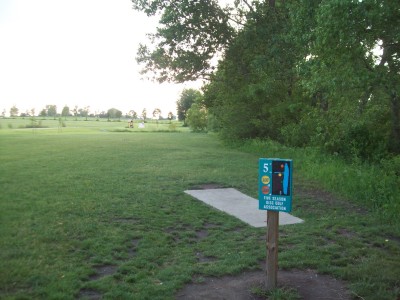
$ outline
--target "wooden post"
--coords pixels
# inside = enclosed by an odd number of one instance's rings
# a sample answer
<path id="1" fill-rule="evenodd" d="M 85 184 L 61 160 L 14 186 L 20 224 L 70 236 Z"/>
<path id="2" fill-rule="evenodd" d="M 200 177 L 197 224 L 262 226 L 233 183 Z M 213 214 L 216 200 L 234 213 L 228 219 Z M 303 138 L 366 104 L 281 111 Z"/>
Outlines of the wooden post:
<path id="1" fill-rule="evenodd" d="M 273 211 L 267 210 L 267 237 L 266 246 L 267 250 L 266 273 L 266 289 L 269 291 L 275 289 L 277 286 L 278 261 L 278 252 L 279 220 L 279 211 Z"/>

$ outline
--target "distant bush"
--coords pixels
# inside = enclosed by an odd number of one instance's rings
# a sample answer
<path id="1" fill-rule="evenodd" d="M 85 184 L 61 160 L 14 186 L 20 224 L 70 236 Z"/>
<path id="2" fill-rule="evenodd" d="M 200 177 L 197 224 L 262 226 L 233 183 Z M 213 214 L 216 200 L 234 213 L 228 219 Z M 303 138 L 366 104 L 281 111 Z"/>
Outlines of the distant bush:
<path id="1" fill-rule="evenodd" d="M 32 120 L 30 124 L 25 125 L 24 128 L 48 128 L 48 126 L 44 126 L 42 125 L 42 121 L 40 120 L 37 122 L 36 120 Z"/>
<path id="2" fill-rule="evenodd" d="M 25 127 L 20 127 L 23 128 L 49 128 L 49 126 L 43 126 L 40 124 L 27 124 L 29 125 L 25 125 Z"/>

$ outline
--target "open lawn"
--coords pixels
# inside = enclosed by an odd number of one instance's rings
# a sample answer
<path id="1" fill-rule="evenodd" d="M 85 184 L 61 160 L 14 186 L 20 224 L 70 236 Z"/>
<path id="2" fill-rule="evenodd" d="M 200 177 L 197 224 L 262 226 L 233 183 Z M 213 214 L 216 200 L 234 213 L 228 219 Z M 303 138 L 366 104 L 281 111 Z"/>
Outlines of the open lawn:
<path id="1" fill-rule="evenodd" d="M 58 128 L 58 121 L 51 120 L 41 123 L 54 122 L 46 129 L 21 129 L 21 120 L 3 119 L 0 123 L 0 299 L 85 299 L 172 299 L 185 284 L 193 281 L 200 282 L 207 276 L 220 276 L 260 268 L 260 262 L 265 260 L 265 229 L 253 228 L 235 218 L 215 210 L 184 194 L 184 190 L 209 183 L 235 188 L 253 197 L 257 197 L 258 158 L 267 154 L 269 149 L 239 149 L 225 146 L 215 136 L 208 134 L 192 134 L 178 123 L 174 129 L 167 123 L 146 125 L 147 133 L 141 133 L 137 126 L 132 130 L 127 130 L 125 122 L 67 121 L 66 127 Z M 295 179 L 295 195 L 293 203 L 293 214 L 305 220 L 305 223 L 281 227 L 279 263 L 281 269 L 310 269 L 345 280 L 354 298 L 365 299 L 397 299 L 400 295 L 400 242 L 398 222 L 384 222 L 379 213 L 372 212 L 370 207 L 338 200 L 326 192 L 299 166 Z M 297 152 L 297 161 L 306 160 L 307 153 Z"/>
<path id="2" fill-rule="evenodd" d="M 146 121 L 144 128 L 139 128 L 139 124 L 142 120 L 134 120 L 133 128 L 128 127 L 128 123 L 130 119 L 123 118 L 119 119 L 113 119 L 109 120 L 100 118 L 99 119 L 91 118 L 86 119 L 81 117 L 77 118 L 73 117 L 61 118 L 28 118 L 30 117 L 23 118 L 19 117 L 17 118 L 0 118 L 0 129 L 17 129 L 21 132 L 26 132 L 28 128 L 33 133 L 38 133 L 41 131 L 46 130 L 52 132 L 76 133 L 81 132 L 91 133 L 108 132 L 133 132 L 166 131 L 178 131 L 183 132 L 188 131 L 188 127 L 182 127 L 182 123 L 176 121 L 162 120 L 158 121 L 150 119 Z"/>

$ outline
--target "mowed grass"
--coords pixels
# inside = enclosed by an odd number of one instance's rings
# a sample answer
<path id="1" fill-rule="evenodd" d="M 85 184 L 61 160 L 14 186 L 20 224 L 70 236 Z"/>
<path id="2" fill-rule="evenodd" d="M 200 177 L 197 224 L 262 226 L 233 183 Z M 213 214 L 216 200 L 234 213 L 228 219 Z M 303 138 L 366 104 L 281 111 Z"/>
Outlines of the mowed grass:
<path id="1" fill-rule="evenodd" d="M 108 128 L 83 128 L 60 132 L 56 130 L 8 129 L 3 126 L 0 135 L 0 299 L 69 299 L 102 297 L 106 299 L 172 299 L 184 284 L 190 282 L 202 282 L 204 277 L 239 273 L 244 270 L 260 269 L 260 262 L 265 261 L 265 229 L 253 228 L 235 218 L 215 210 L 188 196 L 183 191 L 206 183 L 235 188 L 253 197 L 257 196 L 258 153 L 248 153 L 226 147 L 215 136 L 182 132 L 114 132 Z M 353 294 L 366 299 L 396 299 L 399 295 L 400 262 L 400 241 L 392 225 L 381 222 L 376 214 L 344 205 L 333 205 L 303 194 L 294 198 L 293 214 L 305 219 L 306 223 L 280 227 L 280 268 L 312 269 L 346 280 Z M 296 173 L 295 188 L 318 189 L 315 185 L 303 179 L 301 174 Z"/>
<path id="2" fill-rule="evenodd" d="M 259 231 L 249 228 L 239 221 L 212 210 L 182 192 L 186 189 L 202 183 L 215 182 L 239 188 L 249 186 L 258 172 L 254 168 L 257 164 L 256 157 L 223 148 L 218 141 L 207 136 L 177 133 L 151 133 L 147 134 L 125 133 L 81 134 L 9 134 L 1 135 L 1 183 L 2 189 L 0 205 L 1 217 L 1 297 L 54 298 L 74 298 L 88 290 L 96 291 L 110 298 L 163 299 L 171 297 L 186 282 L 190 281 L 194 274 L 220 274 L 238 271 L 245 266 L 256 266 L 264 254 L 251 249 L 241 258 L 244 248 L 237 245 L 247 243 L 250 247 L 249 239 L 258 242 Z M 99 266 L 114 266 L 116 271 L 97 280 L 89 280 Z M 215 257 L 214 263 L 201 263 L 200 257 Z M 204 243 L 199 236 L 207 228 L 210 233 Z M 222 239 L 227 234 L 234 234 L 240 241 Z M 253 176 L 243 176 L 242 169 L 247 169 Z M 237 233 L 239 228 L 243 228 L 244 233 Z"/>
<path id="3" fill-rule="evenodd" d="M 134 120 L 133 128 L 128 127 L 128 123 L 130 119 L 123 118 L 119 119 L 112 119 L 108 120 L 103 118 L 90 118 L 86 119 L 81 117 L 77 118 L 70 116 L 66 118 L 42 118 L 36 117 L 33 119 L 28 117 L 24 118 L 20 117 L 14 118 L 0 118 L 0 129 L 7 129 L 14 133 L 25 133 L 29 131 L 34 134 L 39 134 L 42 132 L 48 132 L 52 133 L 56 132 L 71 133 L 83 133 L 120 132 L 173 132 L 177 131 L 182 132 L 189 132 L 189 127 L 182 127 L 182 123 L 177 121 L 161 120 L 158 121 L 150 119 L 146 121 L 144 128 L 139 128 L 139 124 L 142 120 Z"/>

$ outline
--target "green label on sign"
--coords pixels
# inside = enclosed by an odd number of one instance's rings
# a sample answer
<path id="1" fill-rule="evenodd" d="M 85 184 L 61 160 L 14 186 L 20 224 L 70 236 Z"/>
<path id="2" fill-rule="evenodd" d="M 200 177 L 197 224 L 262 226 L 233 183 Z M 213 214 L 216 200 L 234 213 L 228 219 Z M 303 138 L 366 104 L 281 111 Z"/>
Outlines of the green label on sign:
<path id="1" fill-rule="evenodd" d="M 259 209 L 264 210 L 268 210 L 290 212 L 292 205 L 292 160 L 284 159 L 275 159 L 259 158 L 259 187 L 258 191 L 259 197 Z"/>

